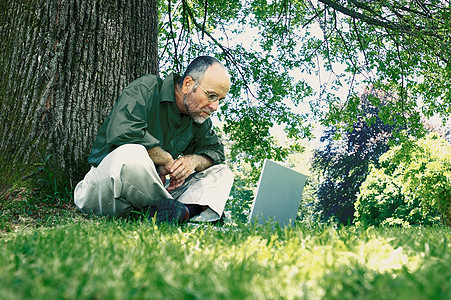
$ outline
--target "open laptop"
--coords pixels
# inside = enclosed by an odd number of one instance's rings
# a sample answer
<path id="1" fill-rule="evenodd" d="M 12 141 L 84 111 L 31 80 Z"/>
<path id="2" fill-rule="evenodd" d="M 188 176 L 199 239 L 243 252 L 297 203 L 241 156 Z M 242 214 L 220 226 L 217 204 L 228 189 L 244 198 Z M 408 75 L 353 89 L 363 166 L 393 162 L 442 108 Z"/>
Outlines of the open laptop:
<path id="1" fill-rule="evenodd" d="M 288 225 L 292 226 L 296 218 L 303 190 L 305 184 L 306 176 L 293 170 L 267 159 L 265 159 L 258 185 L 256 194 L 253 202 L 249 219 L 250 222 L 256 222 L 262 224 L 270 220 L 278 222 L 279 226 L 283 227 Z"/>

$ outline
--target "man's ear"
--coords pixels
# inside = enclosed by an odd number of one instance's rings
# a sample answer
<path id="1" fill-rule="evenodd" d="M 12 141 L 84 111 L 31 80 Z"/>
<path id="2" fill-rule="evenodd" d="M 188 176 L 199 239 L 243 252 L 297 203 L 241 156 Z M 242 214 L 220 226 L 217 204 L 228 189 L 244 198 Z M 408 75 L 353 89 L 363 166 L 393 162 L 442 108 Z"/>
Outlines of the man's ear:
<path id="1" fill-rule="evenodd" d="M 183 83 L 182 90 L 184 94 L 188 93 L 193 85 L 194 85 L 194 81 L 191 76 L 187 76 L 183 81 Z"/>

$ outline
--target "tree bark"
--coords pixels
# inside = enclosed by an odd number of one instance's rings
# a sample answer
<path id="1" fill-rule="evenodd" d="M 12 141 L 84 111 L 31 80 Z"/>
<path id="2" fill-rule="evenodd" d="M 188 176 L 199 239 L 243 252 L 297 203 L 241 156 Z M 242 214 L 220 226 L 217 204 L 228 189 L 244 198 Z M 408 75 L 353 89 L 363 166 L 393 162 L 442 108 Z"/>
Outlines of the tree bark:
<path id="1" fill-rule="evenodd" d="M 49 0 L 45 1 L 15 0 L 2 0 L 0 6 L 0 162 L 0 185 L 9 185 L 12 177 L 26 176 L 36 168 L 36 164 L 51 156 L 53 162 L 71 178 L 78 177 L 87 171 L 86 159 L 99 127 L 117 99 L 122 88 L 134 79 L 147 73 L 156 74 L 158 69 L 157 43 L 158 25 L 157 0 Z"/>

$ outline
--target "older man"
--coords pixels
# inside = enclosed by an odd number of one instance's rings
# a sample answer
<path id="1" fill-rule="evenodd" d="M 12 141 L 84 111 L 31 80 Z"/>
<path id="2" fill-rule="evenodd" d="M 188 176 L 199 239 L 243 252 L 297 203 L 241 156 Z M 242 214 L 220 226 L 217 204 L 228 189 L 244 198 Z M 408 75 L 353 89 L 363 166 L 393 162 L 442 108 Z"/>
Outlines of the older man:
<path id="1" fill-rule="evenodd" d="M 74 193 L 74 202 L 82 212 L 110 216 L 127 216 L 133 211 L 140 211 L 159 222 L 166 221 L 182 222 L 189 218 L 199 221 L 215 221 L 221 218 L 233 181 L 233 177 L 228 167 L 223 164 L 225 157 L 222 143 L 213 131 L 210 115 L 217 110 L 220 101 L 224 99 L 231 86 L 229 74 L 223 65 L 212 57 L 202 56 L 195 59 L 188 67 L 182 77 L 172 73 L 162 80 L 153 75 L 146 75 L 136 80 L 126 87 L 99 131 L 88 160 L 92 167 L 85 177 L 76 187 Z"/>

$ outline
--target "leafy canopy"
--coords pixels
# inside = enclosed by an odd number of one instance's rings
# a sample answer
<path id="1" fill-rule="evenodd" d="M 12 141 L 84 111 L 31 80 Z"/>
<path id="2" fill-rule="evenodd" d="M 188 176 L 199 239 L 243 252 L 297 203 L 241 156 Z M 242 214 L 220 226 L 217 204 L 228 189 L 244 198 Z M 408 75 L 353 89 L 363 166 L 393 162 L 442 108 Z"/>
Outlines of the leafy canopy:
<path id="1" fill-rule="evenodd" d="M 161 24 L 160 28 L 161 64 L 164 70 L 169 69 L 181 71 L 191 59 L 200 54 L 213 54 L 226 63 L 233 77 L 233 86 L 230 99 L 222 105 L 219 116 L 224 123 L 223 131 L 232 140 L 231 157 L 236 160 L 259 161 L 267 157 L 283 160 L 289 154 L 290 149 L 276 146 L 269 130 L 275 125 L 283 125 L 289 137 L 295 141 L 312 135 L 312 117 L 326 125 L 349 127 L 355 122 L 358 108 L 356 95 L 360 87 L 358 83 L 371 84 L 376 88 L 394 93 L 393 99 L 382 108 L 378 115 L 384 123 L 399 124 L 418 136 L 422 134 L 420 119 L 422 114 L 428 117 L 437 114 L 448 118 L 451 110 L 451 65 L 448 60 L 451 56 L 450 9 L 449 1 L 430 0 L 426 1 L 396 1 L 392 0 L 358 1 L 330 0 L 276 1 L 256 0 L 250 1 L 188 0 L 161 2 Z M 373 98 L 375 106 L 380 99 Z M 347 93 L 337 93 L 343 88 Z"/>

